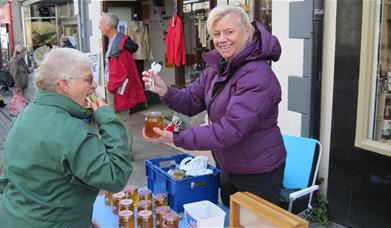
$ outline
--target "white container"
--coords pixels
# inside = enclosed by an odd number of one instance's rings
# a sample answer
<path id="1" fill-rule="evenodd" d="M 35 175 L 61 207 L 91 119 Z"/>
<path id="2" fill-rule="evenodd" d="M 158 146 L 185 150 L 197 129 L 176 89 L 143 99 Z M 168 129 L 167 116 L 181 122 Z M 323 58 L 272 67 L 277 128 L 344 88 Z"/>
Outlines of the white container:
<path id="1" fill-rule="evenodd" d="M 185 204 L 183 206 L 184 208 L 185 220 L 188 226 L 193 228 L 198 227 L 214 227 L 212 228 L 224 227 L 224 222 L 226 213 L 220 208 L 218 206 L 207 200 L 206 200 Z"/>

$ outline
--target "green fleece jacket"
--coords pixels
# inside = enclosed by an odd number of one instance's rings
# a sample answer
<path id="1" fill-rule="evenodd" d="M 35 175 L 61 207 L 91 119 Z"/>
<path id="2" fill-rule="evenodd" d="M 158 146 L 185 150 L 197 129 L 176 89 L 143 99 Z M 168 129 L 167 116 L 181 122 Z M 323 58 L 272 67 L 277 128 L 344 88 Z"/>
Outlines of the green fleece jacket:
<path id="1" fill-rule="evenodd" d="M 0 227 L 89 227 L 91 223 L 93 204 L 100 189 L 115 192 L 122 190 L 127 182 L 132 170 L 126 132 L 125 128 L 118 120 L 114 111 L 108 106 L 104 106 L 96 110 L 93 115 L 99 127 L 99 135 L 81 120 L 89 116 L 91 112 L 64 96 L 51 92 L 40 90 L 36 95 L 35 99 L 20 113 L 11 126 L 4 145 L 4 172 L 0 182 L 0 192 L 3 192 L 3 201 L 0 207 Z"/>

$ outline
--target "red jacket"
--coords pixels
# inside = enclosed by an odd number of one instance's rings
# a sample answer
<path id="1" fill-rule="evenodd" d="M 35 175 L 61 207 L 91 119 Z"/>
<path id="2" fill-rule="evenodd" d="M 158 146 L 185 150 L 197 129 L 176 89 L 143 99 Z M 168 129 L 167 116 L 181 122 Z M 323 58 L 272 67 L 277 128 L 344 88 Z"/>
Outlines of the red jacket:
<path id="1" fill-rule="evenodd" d="M 168 24 L 168 29 L 166 37 L 166 43 L 167 63 L 170 64 L 174 64 L 177 66 L 185 65 L 186 63 L 186 56 L 184 44 L 184 35 L 183 31 L 182 22 L 180 18 L 179 17 L 175 15 L 170 20 Z"/>
<path id="2" fill-rule="evenodd" d="M 144 91 L 134 59 L 130 49 L 128 48 L 128 44 L 133 45 L 134 44 L 127 35 L 120 33 L 119 32 L 113 42 L 111 50 L 109 56 L 109 81 L 107 87 L 108 91 L 114 94 L 114 110 L 119 111 L 124 110 L 132 108 L 139 103 L 142 103 L 146 101 Z M 128 82 L 123 95 L 118 94 L 117 90 L 122 84 L 127 77 Z"/>

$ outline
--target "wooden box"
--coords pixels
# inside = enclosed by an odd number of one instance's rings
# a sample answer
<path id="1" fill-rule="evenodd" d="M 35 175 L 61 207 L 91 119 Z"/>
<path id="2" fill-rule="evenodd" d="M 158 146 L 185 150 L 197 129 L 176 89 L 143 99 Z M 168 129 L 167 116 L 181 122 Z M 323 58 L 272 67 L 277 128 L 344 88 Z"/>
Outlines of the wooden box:
<path id="1" fill-rule="evenodd" d="M 230 220 L 229 227 L 298 227 L 309 227 L 309 222 L 304 219 L 261 198 L 251 193 L 247 192 L 238 192 L 231 196 L 230 201 Z"/>

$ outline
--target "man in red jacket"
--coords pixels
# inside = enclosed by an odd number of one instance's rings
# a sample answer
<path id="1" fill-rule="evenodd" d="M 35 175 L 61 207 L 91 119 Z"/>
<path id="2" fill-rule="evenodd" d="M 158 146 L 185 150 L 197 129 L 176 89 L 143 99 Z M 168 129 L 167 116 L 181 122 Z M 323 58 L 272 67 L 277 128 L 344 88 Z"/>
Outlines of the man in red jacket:
<path id="1" fill-rule="evenodd" d="M 129 147 L 132 151 L 132 140 L 133 136 L 129 121 L 130 109 L 139 103 L 144 103 L 146 99 L 143 88 L 132 53 L 136 52 L 139 46 L 131 40 L 128 36 L 117 31 L 117 28 L 119 20 L 117 16 L 110 13 L 103 13 L 100 19 L 99 28 L 104 36 L 105 36 L 109 39 L 109 43 L 105 57 L 105 70 L 104 75 L 107 94 L 107 103 L 114 108 L 120 121 L 127 128 Z"/>

